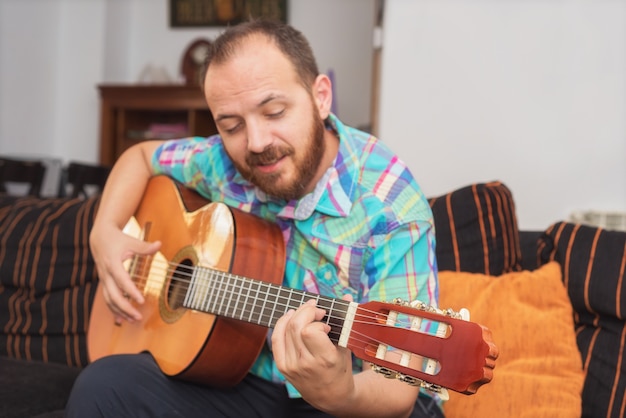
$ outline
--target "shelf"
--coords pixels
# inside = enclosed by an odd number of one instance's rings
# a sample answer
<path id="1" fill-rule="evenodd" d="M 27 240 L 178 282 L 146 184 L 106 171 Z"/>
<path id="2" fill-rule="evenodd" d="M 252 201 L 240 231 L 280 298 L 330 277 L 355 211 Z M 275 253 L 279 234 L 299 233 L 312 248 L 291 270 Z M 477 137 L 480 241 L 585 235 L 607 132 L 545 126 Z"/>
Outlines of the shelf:
<path id="1" fill-rule="evenodd" d="M 99 85 L 101 103 L 100 164 L 111 166 L 123 152 L 131 146 L 146 140 L 184 137 L 189 136 L 207 136 L 217 133 L 214 121 L 205 101 L 204 95 L 198 86 L 180 85 Z"/>

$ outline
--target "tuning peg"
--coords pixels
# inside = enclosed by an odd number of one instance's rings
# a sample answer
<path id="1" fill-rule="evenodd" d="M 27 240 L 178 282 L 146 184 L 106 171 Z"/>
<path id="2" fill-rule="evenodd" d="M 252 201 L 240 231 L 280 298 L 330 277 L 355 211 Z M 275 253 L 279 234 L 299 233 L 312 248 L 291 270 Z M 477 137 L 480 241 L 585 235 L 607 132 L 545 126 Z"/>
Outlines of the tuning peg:
<path id="1" fill-rule="evenodd" d="M 394 379 L 398 377 L 398 372 L 395 371 L 385 367 L 374 364 L 371 364 L 372 370 L 377 373 L 382 375 L 386 378 L 390 379 Z"/>
<path id="2" fill-rule="evenodd" d="M 468 309 L 466 308 L 462 308 L 459 312 L 461 319 L 465 320 L 466 321 L 470 321 L 470 313 Z"/>

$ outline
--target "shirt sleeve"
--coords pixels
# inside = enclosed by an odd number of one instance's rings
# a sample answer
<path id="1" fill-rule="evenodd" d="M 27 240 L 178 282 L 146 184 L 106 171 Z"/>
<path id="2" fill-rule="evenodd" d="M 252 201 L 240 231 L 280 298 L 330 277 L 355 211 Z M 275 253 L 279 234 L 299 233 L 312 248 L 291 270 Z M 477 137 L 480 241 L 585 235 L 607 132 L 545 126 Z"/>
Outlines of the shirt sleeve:
<path id="1" fill-rule="evenodd" d="M 242 182 L 226 154 L 222 145 L 220 137 L 216 135 L 208 138 L 200 137 L 193 137 L 166 141 L 156 150 L 152 158 L 152 165 L 155 173 L 166 175 L 188 187 L 193 189 L 209 199 L 223 201 L 232 194 L 235 187 L 232 185 Z"/>

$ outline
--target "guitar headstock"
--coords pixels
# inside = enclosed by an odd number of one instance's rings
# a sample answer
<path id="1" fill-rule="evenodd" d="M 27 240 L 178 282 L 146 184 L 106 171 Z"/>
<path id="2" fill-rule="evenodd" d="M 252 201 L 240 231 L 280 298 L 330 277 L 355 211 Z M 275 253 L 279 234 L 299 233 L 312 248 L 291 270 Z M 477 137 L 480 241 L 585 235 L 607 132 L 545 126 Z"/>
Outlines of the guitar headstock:
<path id="1" fill-rule="evenodd" d="M 498 350 L 492 339 L 491 332 L 485 327 L 463 318 L 461 314 L 450 310 L 439 310 L 418 302 L 412 305 L 399 301 L 388 303 L 374 301 L 359 305 L 354 316 L 347 347 L 358 357 L 373 364 L 375 370 L 390 378 L 396 378 L 412 385 L 418 385 L 439 393 L 443 387 L 465 394 L 473 394 L 482 385 L 492 380 Z"/>

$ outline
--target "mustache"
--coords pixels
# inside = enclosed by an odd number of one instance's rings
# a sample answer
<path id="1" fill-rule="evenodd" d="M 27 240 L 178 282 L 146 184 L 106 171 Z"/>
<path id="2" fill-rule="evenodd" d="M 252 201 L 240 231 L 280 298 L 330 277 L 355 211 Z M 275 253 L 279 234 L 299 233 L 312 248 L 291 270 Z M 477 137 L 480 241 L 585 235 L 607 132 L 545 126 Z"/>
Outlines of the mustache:
<path id="1" fill-rule="evenodd" d="M 284 157 L 292 154 L 293 150 L 282 147 L 271 146 L 258 153 L 248 153 L 246 156 L 246 161 L 247 165 L 251 167 L 261 165 L 268 165 L 273 163 Z"/>

